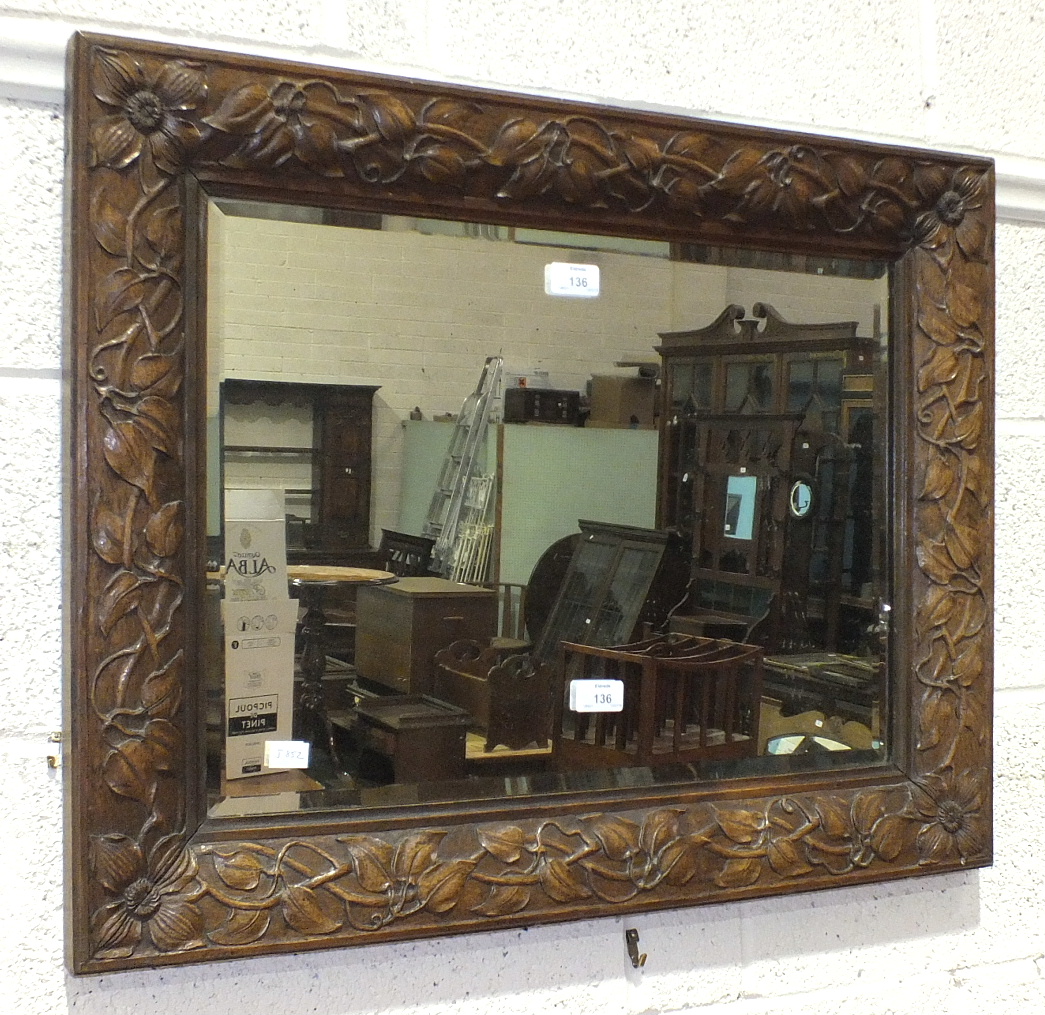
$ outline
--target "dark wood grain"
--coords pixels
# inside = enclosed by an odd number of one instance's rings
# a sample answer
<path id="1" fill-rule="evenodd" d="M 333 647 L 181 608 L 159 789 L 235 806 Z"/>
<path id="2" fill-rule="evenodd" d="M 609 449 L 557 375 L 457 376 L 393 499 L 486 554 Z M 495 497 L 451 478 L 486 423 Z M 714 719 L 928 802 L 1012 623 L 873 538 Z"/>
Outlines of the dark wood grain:
<path id="1" fill-rule="evenodd" d="M 69 48 L 69 435 L 69 942 L 73 970 L 91 972 L 478 930 L 822 888 L 984 865 L 991 861 L 993 165 L 984 160 L 393 79 L 128 40 L 78 35 Z M 324 815 L 252 829 L 201 826 L 197 691 L 202 569 L 202 300 L 194 192 L 214 194 L 669 239 L 688 243 L 894 260 L 891 355 L 894 366 L 892 553 L 895 582 L 892 765 L 871 769 L 652 790 L 500 802 L 477 812 L 433 806 L 401 814 Z"/>

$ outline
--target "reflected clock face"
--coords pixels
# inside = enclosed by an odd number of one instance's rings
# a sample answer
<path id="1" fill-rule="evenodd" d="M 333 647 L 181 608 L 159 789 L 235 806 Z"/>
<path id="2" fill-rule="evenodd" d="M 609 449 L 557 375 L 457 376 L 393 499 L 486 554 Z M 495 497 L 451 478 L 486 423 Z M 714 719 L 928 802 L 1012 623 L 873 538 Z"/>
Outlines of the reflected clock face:
<path id="1" fill-rule="evenodd" d="M 810 484 L 804 480 L 796 480 L 791 487 L 789 497 L 789 505 L 792 516 L 799 519 L 806 517 L 809 513 L 812 507 L 813 496 Z"/>

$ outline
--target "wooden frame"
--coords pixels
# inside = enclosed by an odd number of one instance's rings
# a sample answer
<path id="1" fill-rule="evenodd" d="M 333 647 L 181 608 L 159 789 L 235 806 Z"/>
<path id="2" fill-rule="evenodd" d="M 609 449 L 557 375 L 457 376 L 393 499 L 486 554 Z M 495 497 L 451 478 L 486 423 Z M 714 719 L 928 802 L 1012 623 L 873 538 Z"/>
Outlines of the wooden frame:
<path id="1" fill-rule="evenodd" d="M 464 932 L 839 886 L 980 866 L 991 862 L 993 167 L 991 161 L 389 78 L 131 40 L 80 35 L 71 42 L 69 88 L 69 448 L 68 933 L 72 968 L 83 973 Z M 339 207 L 622 234 L 709 245 L 893 261 L 891 470 L 894 478 L 891 762 L 884 766 L 515 800 L 207 823 L 203 815 L 198 696 L 203 568 L 201 377 L 204 315 L 198 213 L 201 193 Z"/>

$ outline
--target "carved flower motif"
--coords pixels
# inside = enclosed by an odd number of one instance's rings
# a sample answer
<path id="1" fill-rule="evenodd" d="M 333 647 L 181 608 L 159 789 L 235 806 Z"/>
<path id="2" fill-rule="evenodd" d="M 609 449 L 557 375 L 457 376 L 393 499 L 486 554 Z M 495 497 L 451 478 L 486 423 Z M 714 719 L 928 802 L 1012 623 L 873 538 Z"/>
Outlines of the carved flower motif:
<path id="1" fill-rule="evenodd" d="M 956 855 L 962 862 L 982 854 L 984 847 L 984 818 L 982 811 L 985 790 L 980 779 L 967 772 L 959 775 L 929 776 L 921 783 L 926 795 L 917 802 L 917 810 L 925 821 L 918 833 L 917 844 L 921 863 L 954 859 Z"/>
<path id="2" fill-rule="evenodd" d="M 146 856 L 136 842 L 123 834 L 107 834 L 94 841 L 93 860 L 97 879 L 114 898 L 94 914 L 93 934 L 99 954 L 114 957 L 130 956 L 141 942 L 146 930 L 156 948 L 164 953 L 203 946 L 201 914 L 186 894 L 195 881 L 197 871 L 194 859 L 184 850 L 179 837 L 169 837 L 163 840 Z"/>
<path id="3" fill-rule="evenodd" d="M 147 148 L 158 168 L 167 173 L 174 173 L 184 163 L 186 152 L 200 140 L 200 129 L 188 119 L 178 114 L 196 109 L 207 96 L 207 82 L 199 66 L 178 60 L 164 64 L 152 75 L 129 54 L 100 50 L 95 69 L 95 96 L 104 104 L 118 110 L 115 114 L 98 119 L 92 130 L 92 141 L 96 163 L 120 170 L 137 160 Z"/>
<path id="4" fill-rule="evenodd" d="M 949 261 L 957 245 L 969 260 L 984 261 L 984 249 L 988 236 L 988 228 L 983 216 L 970 214 L 982 208 L 984 197 L 982 174 L 968 169 L 957 170 L 948 180 L 934 181 L 930 193 L 938 191 L 933 207 L 918 218 L 915 228 L 916 240 L 932 250 L 941 261 Z"/>

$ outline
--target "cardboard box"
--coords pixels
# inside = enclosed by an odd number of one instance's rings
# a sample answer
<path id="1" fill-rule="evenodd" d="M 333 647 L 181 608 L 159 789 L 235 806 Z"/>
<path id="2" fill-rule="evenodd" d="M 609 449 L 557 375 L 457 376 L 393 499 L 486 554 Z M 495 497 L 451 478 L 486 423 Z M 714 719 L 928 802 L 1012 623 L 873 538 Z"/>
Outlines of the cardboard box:
<path id="1" fill-rule="evenodd" d="M 225 544 L 225 599 L 238 602 L 287 599 L 286 531 L 282 490 L 230 490 L 226 491 Z"/>
<path id="2" fill-rule="evenodd" d="M 226 490 L 224 599 L 222 603 L 225 656 L 225 778 L 236 779 L 274 771 L 264 766 L 264 745 L 267 740 L 291 740 L 293 728 L 293 686 L 294 640 L 299 603 L 288 596 L 283 490 Z"/>
<path id="3" fill-rule="evenodd" d="M 655 425 L 656 389 L 655 379 L 632 376 L 610 375 L 594 375 L 591 382 L 590 414 L 588 424 L 592 426 L 623 428 L 635 426 L 648 429 Z M 632 417 L 637 418 L 637 424 L 632 421 Z"/>
<path id="4" fill-rule="evenodd" d="M 298 602 L 286 597 L 283 601 L 239 603 L 226 600 L 223 604 L 225 635 L 226 685 L 226 779 L 234 779 L 272 772 L 263 765 L 265 740 L 291 740 L 293 731 L 293 681 L 294 637 Z"/>

